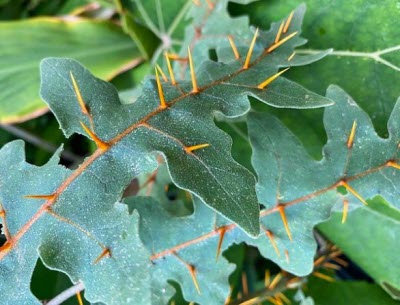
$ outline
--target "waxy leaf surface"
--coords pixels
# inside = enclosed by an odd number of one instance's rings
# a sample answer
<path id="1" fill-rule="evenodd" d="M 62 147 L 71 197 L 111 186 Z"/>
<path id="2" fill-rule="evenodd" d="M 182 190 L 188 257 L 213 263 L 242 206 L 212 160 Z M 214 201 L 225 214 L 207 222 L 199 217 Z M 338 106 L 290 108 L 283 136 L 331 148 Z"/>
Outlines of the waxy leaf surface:
<path id="1" fill-rule="evenodd" d="M 400 179 L 398 165 L 398 156 L 400 103 L 396 104 L 388 125 L 390 137 L 384 140 L 376 134 L 369 118 L 346 93 L 336 86 L 329 87 L 327 96 L 334 101 L 335 105 L 325 109 L 324 123 L 328 136 L 328 141 L 323 151 L 324 159 L 317 161 L 310 157 L 298 139 L 274 117 L 264 113 L 250 113 L 248 119 L 250 138 L 254 150 L 253 165 L 258 175 L 257 195 L 264 208 L 260 211 L 260 220 L 262 233 L 257 239 L 250 238 L 233 223 L 221 217 L 211 210 L 204 208 L 198 198 L 194 198 L 194 211 L 190 216 L 176 217 L 173 212 L 167 212 L 165 199 L 161 193 L 168 181 L 156 179 L 152 185 L 146 184 L 146 188 L 151 188 L 155 197 L 162 201 L 163 209 L 156 209 L 153 204 L 145 204 L 135 197 L 126 201 L 131 207 L 137 209 L 142 218 L 140 226 L 140 236 L 151 254 L 152 266 L 152 285 L 158 292 L 167 280 L 173 280 L 182 285 L 184 297 L 189 301 L 208 304 L 215 304 L 210 299 L 220 300 L 228 294 L 227 284 L 230 270 L 225 267 L 226 262 L 222 256 L 216 261 L 211 259 L 235 243 L 245 242 L 258 248 L 264 257 L 272 260 L 284 269 L 299 276 L 305 276 L 313 270 L 314 257 L 317 246 L 312 233 L 314 226 L 330 218 L 332 210 L 341 211 L 344 201 L 348 202 L 349 212 L 363 205 L 360 200 L 367 200 L 379 194 L 384 197 L 398 209 L 400 204 L 397 202 Z M 196 267 L 197 286 L 206 291 L 203 296 L 196 293 L 195 285 L 185 264 Z M 289 238 L 276 204 L 281 204 L 288 223 L 292 241 Z M 210 294 L 208 284 L 215 281 L 219 283 L 221 289 L 225 287 L 220 294 Z M 353 139 L 349 142 L 353 121 L 357 121 Z M 197 253 L 203 253 L 203 259 L 199 262 Z M 153 293 L 153 298 L 162 299 L 159 295 Z M 347 183 L 347 192 L 343 185 L 343 180 Z M 210 275 L 208 270 L 215 270 L 214 274 Z M 183 206 L 180 202 L 171 203 Z M 271 234 L 272 238 L 268 237 L 267 231 Z M 164 234 L 159 236 L 160 229 Z"/>
<path id="2" fill-rule="evenodd" d="M 95 77 L 75 60 L 49 57 L 41 63 L 41 95 L 57 118 L 66 137 L 76 133 L 88 135 L 98 144 L 98 149 L 75 170 L 71 171 L 59 166 L 55 157 L 47 166 L 37 168 L 28 165 L 23 161 L 21 144 L 12 143 L 3 149 L 0 191 L 7 241 L 0 249 L 2 277 L 8 283 L 3 292 L 35 300 L 32 295 L 21 292 L 29 288 L 29 279 L 39 251 L 45 264 L 66 273 L 75 281 L 82 280 L 86 286 L 88 300 L 111 304 L 133 304 L 138 298 L 148 303 L 151 291 L 147 287 L 147 266 L 157 258 L 147 255 L 136 235 L 137 214 L 128 217 L 118 203 L 128 183 L 140 174 L 153 171 L 157 166 L 157 155 L 164 158 L 173 181 L 177 186 L 190 192 L 211 208 L 201 207 L 209 213 L 228 217 L 231 228 L 240 227 L 231 238 L 256 243 L 250 236 L 255 237 L 259 235 L 259 202 L 256 196 L 254 175 L 234 161 L 230 155 L 231 139 L 214 124 L 214 117 L 217 113 L 225 117 L 233 118 L 245 115 L 251 109 L 247 96 L 253 96 L 262 102 L 275 107 L 312 108 L 332 105 L 332 100 L 315 94 L 292 82 L 280 77 L 264 88 L 256 88 L 259 84 L 274 75 L 280 67 L 305 64 L 320 57 L 316 56 L 300 58 L 292 62 L 288 60 L 294 48 L 305 41 L 297 36 L 305 9 L 302 5 L 296 11 L 288 32 L 281 36 L 286 42 L 278 45 L 274 42 L 278 28 L 274 25 L 270 32 L 260 32 L 253 52 L 248 55 L 244 47 L 238 49 L 242 58 L 235 59 L 229 46 L 218 49 L 218 55 L 231 53 L 231 59 L 223 55 L 223 62 L 206 61 L 194 62 L 197 87 L 193 75 L 175 85 L 149 77 L 144 83 L 142 93 L 133 104 L 121 104 L 117 92 L 113 86 Z M 198 255 L 196 262 L 183 263 L 186 257 L 177 257 L 169 271 L 161 270 L 156 280 L 162 282 L 175 274 L 178 282 L 186 282 L 185 275 L 179 276 L 182 266 L 189 269 L 200 264 Z M 221 273 L 213 273 L 211 268 L 206 270 L 196 269 L 199 277 L 205 274 L 217 282 L 224 282 L 225 276 L 233 269 L 221 258 Z M 10 278 L 9 271 L 17 266 L 25 276 Z M 113 271 L 116 275 L 109 287 L 101 279 Z M 215 294 L 218 301 L 228 296 L 225 288 Z M 58 232 L 57 226 L 65 226 L 77 234 Z M 203 302 L 191 289 L 190 298 Z M 35 173 L 31 179 L 27 179 L 31 167 Z M 212 291 L 205 293 L 206 300 L 214 295 Z M 158 245 L 159 249 L 170 246 L 169 243 Z M 249 58 L 248 66 L 244 67 L 245 56 Z M 19 167 L 29 167 L 27 174 Z M 20 213 L 21 206 L 30 208 Z M 115 290 L 120 286 L 127 288 L 120 291 Z M 159 299 L 165 300 L 166 291 Z M 16 287 L 20 287 L 19 293 L 14 293 Z M 27 198 L 34 195 L 47 197 Z M 130 248 L 138 251 L 126 253 Z M 82 240 L 87 237 L 87 246 Z M 64 234 L 70 236 L 57 239 Z M 98 281 L 90 280 L 98 276 Z M 135 283 L 135 287 L 125 283 Z M 274 51 L 268 49 L 275 45 Z M 217 222 L 227 223 L 225 219 Z M 69 247 L 62 246 L 65 241 Z"/>
<path id="3" fill-rule="evenodd" d="M 116 191 L 114 186 L 107 183 L 108 175 L 99 171 L 94 167 L 82 174 L 78 191 L 73 187 L 68 188 L 57 199 L 57 204 L 51 207 L 44 208 L 44 199 L 23 198 L 24 196 L 34 194 L 51 194 L 72 172 L 58 164 L 58 157 L 54 156 L 44 167 L 37 167 L 24 162 L 23 141 L 15 141 L 4 146 L 0 152 L 0 198 L 1 210 L 5 212 L 6 221 L 2 223 L 7 227 L 7 235 L 11 236 L 7 243 L 0 248 L 0 291 L 2 304 L 18 305 L 23 304 L 41 304 L 30 291 L 31 277 L 39 256 L 47 267 L 67 273 L 73 282 L 83 281 L 86 289 L 85 297 L 92 302 L 100 301 L 106 304 L 135 304 L 134 299 L 142 299 L 145 304 L 150 302 L 150 291 L 144 288 L 150 284 L 150 278 L 146 270 L 149 266 L 148 253 L 143 247 L 138 235 L 138 214 L 129 215 L 126 206 L 116 202 L 108 192 Z M 98 260 L 102 252 L 110 248 L 111 257 L 105 256 Z M 85 199 L 94 195 L 97 199 L 89 204 Z M 82 187 L 90 182 L 91 188 Z M 117 170 L 119 166 L 113 166 Z"/>

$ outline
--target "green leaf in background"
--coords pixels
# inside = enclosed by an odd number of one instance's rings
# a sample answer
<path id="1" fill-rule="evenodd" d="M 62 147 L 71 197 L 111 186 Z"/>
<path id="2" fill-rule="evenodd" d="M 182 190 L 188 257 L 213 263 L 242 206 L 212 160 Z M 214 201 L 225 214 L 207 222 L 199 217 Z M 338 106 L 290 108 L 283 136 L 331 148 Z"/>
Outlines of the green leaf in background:
<path id="1" fill-rule="evenodd" d="M 296 51 L 297 54 L 312 54 L 322 49 L 334 48 L 333 52 L 323 60 L 299 71 L 293 70 L 288 73 L 289 78 L 293 80 L 322 95 L 330 84 L 337 84 L 350 94 L 371 117 L 379 134 L 386 135 L 387 131 L 385 126 L 395 101 L 400 94 L 400 52 L 398 22 L 400 15 L 400 7 L 398 1 L 391 0 L 377 1 L 371 0 L 353 1 L 305 0 L 308 10 L 303 30 L 304 36 L 311 41 L 303 50 Z M 242 14 L 248 14 L 252 23 L 266 27 L 273 21 L 281 18 L 289 13 L 291 7 L 297 5 L 298 1 L 262 0 L 246 6 L 231 6 L 231 11 Z M 315 119 L 315 115 L 304 121 L 304 125 Z"/>
<path id="2" fill-rule="evenodd" d="M 249 133 L 253 149 L 253 166 L 258 174 L 257 196 L 266 209 L 260 213 L 266 216 L 261 218 L 262 227 L 272 232 L 279 241 L 280 247 L 289 251 L 291 261 L 286 261 L 284 256 L 279 257 L 269 250 L 261 253 L 276 262 L 284 269 L 297 275 L 303 275 L 312 271 L 313 259 L 317 245 L 312 234 L 313 227 L 327 219 L 333 207 L 341 209 L 345 202 L 352 208 L 362 205 L 360 201 L 374 197 L 379 194 L 387 199 L 396 209 L 400 208 L 399 196 L 400 174 L 399 170 L 391 165 L 390 160 L 398 168 L 398 145 L 400 138 L 400 102 L 396 104 L 389 122 L 390 138 L 381 139 L 376 133 L 369 118 L 345 92 L 335 86 L 331 86 L 328 90 L 327 96 L 333 100 L 336 104 L 325 109 L 324 120 L 328 141 L 323 150 L 323 159 L 319 162 L 311 158 L 296 137 L 275 118 L 265 113 L 250 113 L 248 117 Z M 293 241 L 291 243 L 285 232 L 278 211 L 284 210 Z M 353 123 L 356 122 L 354 141 L 352 145 L 348 145 Z M 345 186 L 347 193 L 343 194 L 336 190 L 340 186 Z M 348 235 L 349 242 L 353 242 Z"/>
<path id="3" fill-rule="evenodd" d="M 335 213 L 329 221 L 318 226 L 319 229 L 324 233 L 336 244 L 355 262 L 390 294 L 395 298 L 400 299 L 400 293 L 395 294 L 395 290 L 400 290 L 400 258 L 398 254 L 400 250 L 399 238 L 400 234 L 400 211 L 378 196 L 369 202 L 368 206 L 354 211 L 349 215 L 349 219 L 344 225 L 340 223 L 341 215 Z"/>
<path id="4" fill-rule="evenodd" d="M 316 305 L 398 305 L 399 303 L 388 296 L 378 285 L 359 281 L 340 281 L 331 283 L 314 277 L 311 277 L 307 284 L 307 288 L 304 295 L 312 297 Z"/>
<path id="5" fill-rule="evenodd" d="M 138 64 L 141 60 L 139 52 L 129 37 L 122 33 L 119 27 L 109 22 L 84 20 L 64 20 L 51 17 L 0 23 L 0 40 L 2 44 L 0 50 L 0 81 L 2 90 L 0 90 L 0 123 L 6 123 L 17 122 L 29 119 L 39 115 L 47 111 L 47 107 L 41 100 L 39 96 L 39 64 L 42 59 L 50 56 L 71 57 L 80 61 L 92 69 L 97 76 L 104 79 L 110 79 L 121 72 Z"/>

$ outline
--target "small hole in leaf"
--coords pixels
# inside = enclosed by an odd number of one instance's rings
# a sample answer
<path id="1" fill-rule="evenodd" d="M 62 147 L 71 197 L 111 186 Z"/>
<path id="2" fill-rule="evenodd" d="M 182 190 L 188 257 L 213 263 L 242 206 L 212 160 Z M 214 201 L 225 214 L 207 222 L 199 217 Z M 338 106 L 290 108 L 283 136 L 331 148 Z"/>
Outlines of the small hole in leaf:
<path id="1" fill-rule="evenodd" d="M 138 179 L 134 178 L 131 182 L 125 189 L 122 196 L 124 198 L 131 196 L 135 196 L 138 193 L 139 189 L 139 184 Z"/>
<path id="2" fill-rule="evenodd" d="M 217 62 L 218 61 L 218 57 L 215 49 L 210 49 L 209 52 L 209 56 L 210 60 Z"/>
<path id="3" fill-rule="evenodd" d="M 343 186 L 340 186 L 336 188 L 337 192 L 343 195 L 347 195 L 348 193 L 347 189 Z"/>
<path id="4" fill-rule="evenodd" d="M 165 185 L 165 187 L 166 195 L 168 199 L 173 201 L 176 200 L 177 200 L 179 193 L 179 188 L 172 183 Z"/>
<path id="5" fill-rule="evenodd" d="M 0 246 L 4 245 L 6 241 L 5 234 L 4 236 L 3 227 L 1 223 L 0 225 Z"/>

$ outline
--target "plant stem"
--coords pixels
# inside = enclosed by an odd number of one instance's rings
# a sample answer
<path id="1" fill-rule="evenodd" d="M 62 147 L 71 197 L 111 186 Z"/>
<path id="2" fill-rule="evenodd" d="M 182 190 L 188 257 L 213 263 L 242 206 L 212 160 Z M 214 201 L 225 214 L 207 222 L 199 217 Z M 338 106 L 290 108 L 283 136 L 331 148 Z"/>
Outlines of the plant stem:
<path id="1" fill-rule="evenodd" d="M 62 292 L 58 295 L 45 304 L 48 305 L 59 305 L 78 293 L 84 290 L 85 288 L 83 284 L 84 283 L 79 282 L 78 283 Z"/>
<path id="2" fill-rule="evenodd" d="M 0 124 L 0 128 L 1 128 L 17 137 L 22 139 L 29 143 L 38 147 L 48 152 L 52 153 L 56 152 L 57 148 L 56 146 L 27 131 L 14 125 L 4 124 Z M 73 163 L 80 163 L 82 158 L 69 151 L 64 150 L 61 154 L 62 158 Z"/>

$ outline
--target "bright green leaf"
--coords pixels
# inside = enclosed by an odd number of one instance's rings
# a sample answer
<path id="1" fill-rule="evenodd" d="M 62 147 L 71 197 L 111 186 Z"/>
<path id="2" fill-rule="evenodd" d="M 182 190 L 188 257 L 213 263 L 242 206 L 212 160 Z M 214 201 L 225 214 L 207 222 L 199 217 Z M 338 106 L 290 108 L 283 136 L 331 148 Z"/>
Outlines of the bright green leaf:
<path id="1" fill-rule="evenodd" d="M 351 282 L 353 281 L 340 281 L 332 283 L 320 279 L 312 278 L 307 283 L 308 288 L 305 292 L 306 295 L 312 297 L 317 305 L 376 305 L 380 304 L 389 305 L 396 305 L 398 302 L 390 298 L 378 285 L 359 281 Z"/>
<path id="2" fill-rule="evenodd" d="M 0 23 L 0 39 L 3 43 L 0 49 L 0 81 L 1 85 L 0 96 L 0 122 L 5 123 L 25 120 L 41 114 L 48 109 L 39 96 L 39 64 L 42 59 L 50 56 L 71 57 L 80 61 L 92 69 L 97 76 L 106 79 L 110 79 L 123 70 L 140 62 L 140 54 L 129 37 L 123 34 L 119 28 L 110 22 L 83 20 L 68 21 L 57 18 L 48 17 L 17 21 Z"/>
<path id="3" fill-rule="evenodd" d="M 400 248 L 398 241 L 398 236 L 400 236 L 400 211 L 389 204 L 379 197 L 369 201 L 369 206 L 364 208 L 353 211 L 349 216 L 348 220 L 343 226 L 340 222 L 341 216 L 335 213 L 329 221 L 319 226 L 319 228 L 323 233 L 343 250 L 343 251 L 378 283 L 390 293 L 389 285 L 400 290 L 400 279 L 399 275 L 400 265 L 400 259 L 398 255 Z"/>

